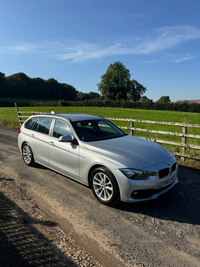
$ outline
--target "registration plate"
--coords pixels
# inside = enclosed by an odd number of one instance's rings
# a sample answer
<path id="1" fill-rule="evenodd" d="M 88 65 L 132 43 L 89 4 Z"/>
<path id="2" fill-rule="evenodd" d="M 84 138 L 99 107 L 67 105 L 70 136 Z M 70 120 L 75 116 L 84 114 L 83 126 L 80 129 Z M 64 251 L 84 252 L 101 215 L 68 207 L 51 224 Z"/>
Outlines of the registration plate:
<path id="1" fill-rule="evenodd" d="M 176 178 L 176 176 L 175 175 L 163 181 L 162 182 L 162 187 L 165 187 L 174 182 Z"/>

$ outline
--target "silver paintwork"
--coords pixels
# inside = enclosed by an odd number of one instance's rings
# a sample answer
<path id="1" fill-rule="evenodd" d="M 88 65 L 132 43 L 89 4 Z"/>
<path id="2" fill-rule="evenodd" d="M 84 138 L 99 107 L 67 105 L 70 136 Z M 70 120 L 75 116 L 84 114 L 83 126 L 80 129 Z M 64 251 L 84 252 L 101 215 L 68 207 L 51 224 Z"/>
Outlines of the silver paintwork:
<path id="1" fill-rule="evenodd" d="M 96 167 L 102 166 L 108 168 L 115 178 L 118 184 L 121 200 L 127 202 L 136 202 L 154 199 L 171 189 L 178 181 L 177 173 L 178 167 L 166 177 L 160 179 L 157 175 L 151 176 L 147 179 L 143 180 L 132 180 L 127 178 L 120 170 L 122 168 L 130 168 L 139 169 L 156 172 L 174 164 L 176 160 L 172 153 L 156 143 L 140 138 L 129 135 L 113 139 L 89 142 L 85 142 L 80 140 L 73 127 L 71 122 L 93 119 L 102 119 L 101 117 L 87 114 L 50 114 L 46 115 L 36 115 L 29 117 L 47 117 L 52 118 L 52 123 L 50 129 L 49 135 L 47 135 L 24 128 L 25 122 L 21 128 L 21 132 L 18 137 L 18 143 L 19 149 L 22 153 L 22 143 L 27 142 L 30 146 L 33 153 L 35 162 L 45 166 L 85 185 L 89 186 L 94 186 L 95 191 L 99 193 L 103 200 L 108 198 L 112 193 L 112 189 L 109 184 L 109 177 L 101 176 L 95 177 L 96 183 L 91 185 L 89 181 L 91 171 Z M 53 128 L 55 123 L 55 119 L 59 119 L 67 123 L 72 133 L 72 137 L 78 142 L 59 142 L 58 138 L 52 137 Z M 131 193 L 135 190 L 152 189 L 156 190 L 162 188 L 162 182 L 171 178 L 175 181 L 168 187 L 159 192 L 157 192 L 150 197 L 142 199 L 131 198 Z M 28 158 L 29 152 L 23 152 L 23 156 Z"/>

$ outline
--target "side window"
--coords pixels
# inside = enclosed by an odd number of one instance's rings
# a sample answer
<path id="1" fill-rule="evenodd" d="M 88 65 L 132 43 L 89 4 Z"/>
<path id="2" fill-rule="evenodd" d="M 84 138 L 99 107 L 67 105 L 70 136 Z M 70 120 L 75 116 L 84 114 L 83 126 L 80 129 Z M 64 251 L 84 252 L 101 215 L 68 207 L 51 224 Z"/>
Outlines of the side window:
<path id="1" fill-rule="evenodd" d="M 34 124 L 32 128 L 33 131 L 37 131 L 40 120 L 40 118 L 38 118 L 36 122 Z"/>
<path id="2" fill-rule="evenodd" d="M 49 130 L 51 125 L 52 119 L 50 118 L 41 118 L 38 129 L 38 132 L 45 134 L 49 135 L 47 134 L 49 134 Z"/>
<path id="3" fill-rule="evenodd" d="M 61 136 L 68 135 L 72 136 L 71 130 L 70 129 L 68 125 L 64 122 L 60 120 L 56 120 L 53 132 L 53 136 L 57 138 L 59 138 Z"/>
<path id="4" fill-rule="evenodd" d="M 38 118 L 34 117 L 36 118 L 32 118 L 28 120 L 25 124 L 25 128 L 28 129 L 32 129 L 33 126 L 35 122 Z"/>

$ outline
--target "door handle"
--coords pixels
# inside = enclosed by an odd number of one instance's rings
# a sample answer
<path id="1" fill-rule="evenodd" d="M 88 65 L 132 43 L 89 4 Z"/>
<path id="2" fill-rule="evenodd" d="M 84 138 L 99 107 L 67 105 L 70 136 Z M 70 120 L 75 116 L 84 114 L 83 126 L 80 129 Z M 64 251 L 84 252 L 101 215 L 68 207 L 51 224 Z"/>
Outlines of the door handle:
<path id="1" fill-rule="evenodd" d="M 49 142 L 50 145 L 55 146 L 54 142 Z"/>
<path id="2" fill-rule="evenodd" d="M 36 136 L 33 134 L 29 135 L 34 138 Z"/>

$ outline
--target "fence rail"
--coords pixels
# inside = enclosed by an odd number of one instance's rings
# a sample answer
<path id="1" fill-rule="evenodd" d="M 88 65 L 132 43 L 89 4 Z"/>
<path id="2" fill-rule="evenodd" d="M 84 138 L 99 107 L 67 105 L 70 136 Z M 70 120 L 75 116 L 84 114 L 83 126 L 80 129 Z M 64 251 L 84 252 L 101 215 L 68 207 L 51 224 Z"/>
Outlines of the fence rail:
<path id="1" fill-rule="evenodd" d="M 186 158 L 190 158 L 198 160 L 200 160 L 200 156 L 196 156 L 188 154 L 186 154 L 186 148 L 195 149 L 200 150 L 200 146 L 198 145 L 191 144 L 187 144 L 187 138 L 189 138 L 200 139 L 200 135 L 191 134 L 187 134 L 188 128 L 196 128 L 200 129 L 200 124 L 179 123 L 175 122 L 164 122 L 158 121 L 140 120 L 131 118 L 129 119 L 117 118 L 113 118 L 107 117 L 108 120 L 113 121 L 129 122 L 130 127 L 124 126 L 117 126 L 123 129 L 128 130 L 130 131 L 130 135 L 134 135 L 134 131 L 144 132 L 149 133 L 165 135 L 181 137 L 181 142 L 175 142 L 166 140 L 162 140 L 155 138 L 142 137 L 142 138 L 150 140 L 157 143 L 171 145 L 181 147 L 181 153 L 177 152 L 173 152 L 175 155 L 180 156 L 183 160 Z M 139 123 L 163 125 L 172 126 L 177 126 L 182 127 L 182 132 L 176 132 L 166 131 L 147 129 L 142 128 L 134 127 L 134 123 Z M 24 119 L 28 118 L 30 116 L 24 116 L 20 114 L 46 114 L 42 112 L 28 111 L 19 111 L 17 105 L 18 104 L 15 104 L 17 113 L 19 120 L 20 124 L 22 124 Z"/>

